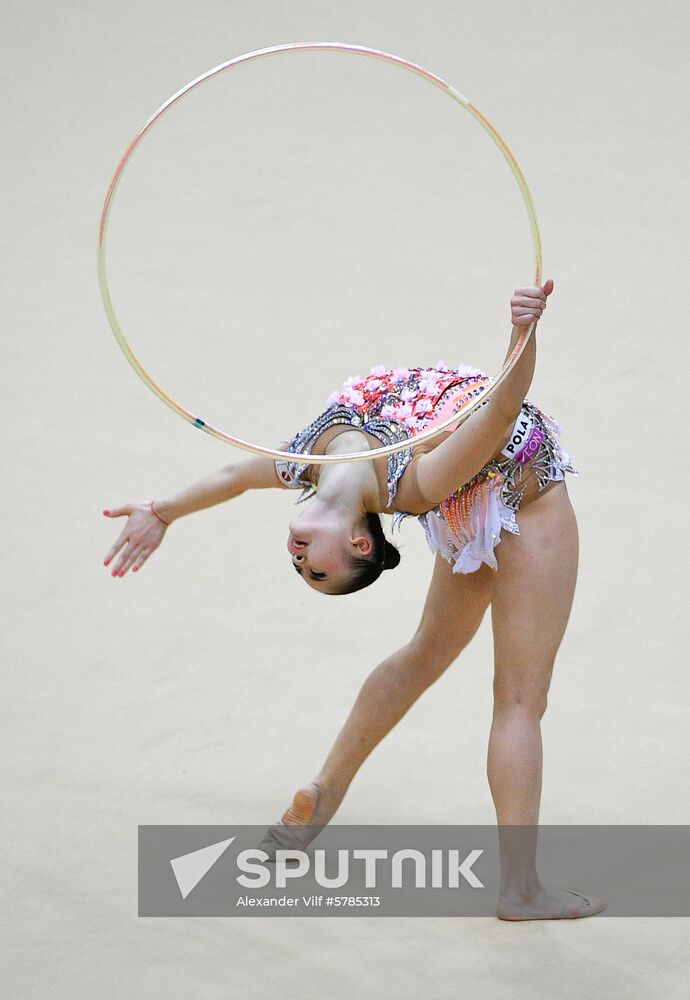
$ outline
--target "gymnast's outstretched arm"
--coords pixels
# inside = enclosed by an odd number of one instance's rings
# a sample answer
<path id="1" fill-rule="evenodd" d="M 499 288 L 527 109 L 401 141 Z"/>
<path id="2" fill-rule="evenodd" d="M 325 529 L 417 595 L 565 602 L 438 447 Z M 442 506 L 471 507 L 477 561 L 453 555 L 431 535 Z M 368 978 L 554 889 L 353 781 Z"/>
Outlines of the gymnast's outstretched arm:
<path id="1" fill-rule="evenodd" d="M 284 488 L 277 476 L 273 459 L 266 456 L 253 456 L 246 460 L 224 467 L 168 498 L 128 503 L 102 512 L 109 517 L 127 516 L 127 520 L 118 538 L 108 552 L 104 560 L 107 567 L 119 552 L 119 559 L 112 569 L 111 576 L 122 576 L 131 568 L 135 573 L 155 549 L 159 547 L 170 524 L 181 517 L 235 498 L 251 489 Z"/>

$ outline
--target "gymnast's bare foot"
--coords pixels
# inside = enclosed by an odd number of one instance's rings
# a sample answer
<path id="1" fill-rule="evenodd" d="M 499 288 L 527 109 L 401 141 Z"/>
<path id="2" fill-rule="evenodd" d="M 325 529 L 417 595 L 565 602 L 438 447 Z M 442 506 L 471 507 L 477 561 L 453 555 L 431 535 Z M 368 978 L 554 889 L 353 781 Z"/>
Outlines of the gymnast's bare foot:
<path id="1" fill-rule="evenodd" d="M 549 891 L 542 885 L 536 892 L 529 896 L 507 891 L 500 895 L 497 913 L 499 919 L 516 921 L 521 920 L 548 919 L 571 919 L 593 915 L 605 909 L 606 904 L 596 896 L 587 897 L 573 891 L 565 889 Z"/>
<path id="2" fill-rule="evenodd" d="M 323 784 L 317 780 L 301 788 L 295 793 L 293 801 L 281 818 L 280 824 L 270 827 L 262 841 L 258 846 L 269 855 L 269 860 L 275 860 L 275 849 L 304 849 L 330 820 L 338 807 L 340 800 L 336 801 Z"/>

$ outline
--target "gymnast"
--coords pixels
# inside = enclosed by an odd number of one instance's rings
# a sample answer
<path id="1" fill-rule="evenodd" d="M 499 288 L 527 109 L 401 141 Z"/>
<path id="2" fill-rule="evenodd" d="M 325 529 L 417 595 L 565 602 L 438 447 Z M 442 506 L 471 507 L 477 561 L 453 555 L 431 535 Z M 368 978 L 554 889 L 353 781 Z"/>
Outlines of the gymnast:
<path id="1" fill-rule="evenodd" d="M 577 575 L 578 533 L 564 474 L 578 475 L 561 443 L 559 424 L 526 398 L 536 363 L 536 331 L 502 384 L 489 392 L 490 378 L 477 368 L 374 368 L 366 378 L 352 377 L 328 399 L 325 411 L 278 449 L 296 454 L 294 463 L 259 455 L 225 467 L 172 497 L 126 504 L 103 512 L 108 517 L 128 519 L 104 561 L 115 577 L 138 571 L 159 546 L 172 521 L 259 488 L 301 489 L 297 503 L 309 500 L 290 522 L 287 549 L 294 570 L 310 588 L 328 596 L 361 590 L 400 562 L 399 552 L 384 535 L 379 514 L 392 514 L 394 529 L 404 517 L 417 516 L 436 560 L 417 632 L 368 676 L 344 725 L 316 778 L 296 793 L 279 826 L 269 829 L 265 846 L 283 844 L 286 830 L 293 845 L 304 846 L 331 820 L 363 761 L 429 686 L 447 669 L 474 636 L 490 604 L 494 645 L 494 706 L 486 766 L 499 829 L 501 880 L 497 917 L 508 920 L 587 917 L 606 906 L 596 897 L 543 885 L 536 870 L 536 847 L 542 779 L 541 723 L 555 659 L 570 615 Z M 539 322 L 554 286 L 550 279 L 541 287 L 521 287 L 512 296 L 509 356 L 526 327 Z M 309 465 L 309 454 L 349 454 L 409 439 L 410 448 L 367 461 Z M 460 413 L 476 395 L 486 396 L 470 415 L 416 446 L 414 436 Z"/>

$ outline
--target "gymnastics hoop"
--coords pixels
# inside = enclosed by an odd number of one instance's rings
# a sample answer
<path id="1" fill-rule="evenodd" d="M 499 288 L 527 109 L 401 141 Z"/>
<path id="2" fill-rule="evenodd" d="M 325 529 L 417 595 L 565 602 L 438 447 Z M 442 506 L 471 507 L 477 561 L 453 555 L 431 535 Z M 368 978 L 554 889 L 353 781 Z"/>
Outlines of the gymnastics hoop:
<path id="1" fill-rule="evenodd" d="M 509 165 L 520 189 L 528 214 L 533 244 L 536 287 L 541 283 L 541 241 L 533 202 L 525 179 L 512 153 L 498 132 L 470 101 L 441 78 L 420 66 L 395 55 L 367 47 L 337 42 L 304 42 L 279 45 L 249 52 L 222 63 L 193 80 L 169 98 L 148 120 L 130 144 L 120 161 L 107 192 L 100 221 L 97 262 L 100 290 L 107 317 L 117 341 L 130 364 L 145 383 L 164 403 L 194 426 L 219 439 L 246 451 L 276 459 L 294 461 L 295 454 L 257 445 L 229 434 L 210 424 L 175 401 L 148 374 L 128 344 L 114 311 L 108 286 L 105 262 L 107 224 L 116 188 L 133 153 L 147 132 L 178 100 L 205 81 L 239 64 L 283 52 L 302 50 L 334 50 L 373 57 L 399 66 L 420 76 L 440 88 L 478 121 L 498 146 Z M 460 415 L 462 423 L 478 405 L 484 402 L 486 396 L 500 385 L 512 370 L 522 354 L 536 325 L 533 321 L 521 334 L 498 375 L 491 381 L 485 391 L 443 422 L 414 436 L 414 445 L 430 439 L 457 422 Z M 392 454 L 410 447 L 410 438 L 400 442 L 367 451 L 339 455 L 309 454 L 310 464 L 322 464 L 368 460 Z"/>

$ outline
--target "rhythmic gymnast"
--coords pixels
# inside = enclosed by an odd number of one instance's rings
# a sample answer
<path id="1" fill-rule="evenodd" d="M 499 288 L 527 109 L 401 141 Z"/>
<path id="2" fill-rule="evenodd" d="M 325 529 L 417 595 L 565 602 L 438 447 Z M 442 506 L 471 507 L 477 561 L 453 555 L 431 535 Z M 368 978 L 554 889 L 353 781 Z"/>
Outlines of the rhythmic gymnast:
<path id="1" fill-rule="evenodd" d="M 115 577 L 139 571 L 163 539 L 172 521 L 259 488 L 302 489 L 298 502 L 310 500 L 290 522 L 287 549 L 295 571 L 311 589 L 330 595 L 350 593 L 369 585 L 401 560 L 397 549 L 385 538 L 379 514 L 392 514 L 394 527 L 406 516 L 418 516 L 435 557 L 434 571 L 419 625 L 409 641 L 380 664 L 367 678 L 343 727 L 316 778 L 296 793 L 279 826 L 270 829 L 264 845 L 284 845 L 286 830 L 294 845 L 303 846 L 333 817 L 362 762 L 420 696 L 447 669 L 474 636 L 490 604 L 494 644 L 494 709 L 488 749 L 488 777 L 497 817 L 501 855 L 501 882 L 497 916 L 510 920 L 586 917 L 606 906 L 596 897 L 544 887 L 536 871 L 536 848 L 542 776 L 541 719 L 544 713 L 554 663 L 570 614 L 577 576 L 578 534 L 564 473 L 578 474 L 560 443 L 559 424 L 526 398 L 536 363 L 536 331 L 506 380 L 489 394 L 489 378 L 477 368 L 374 368 L 367 378 L 352 377 L 329 398 L 325 412 L 278 449 L 296 454 L 295 463 L 258 455 L 224 468 L 170 498 L 130 503 L 103 513 L 128 520 L 104 561 Z M 526 327 L 540 320 L 554 285 L 550 279 L 541 287 L 518 288 L 511 300 L 512 333 L 507 358 Z M 411 448 L 369 461 L 309 465 L 308 454 L 346 454 L 409 439 Z M 415 447 L 414 435 L 460 412 L 477 393 L 488 397 L 462 422 Z"/>

